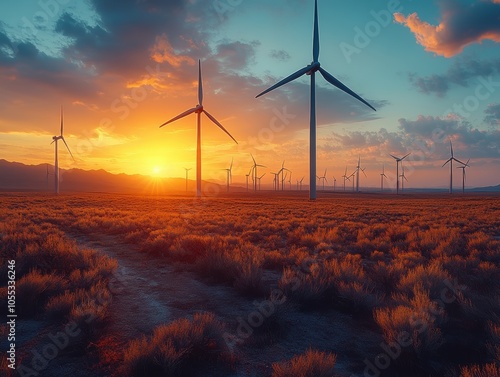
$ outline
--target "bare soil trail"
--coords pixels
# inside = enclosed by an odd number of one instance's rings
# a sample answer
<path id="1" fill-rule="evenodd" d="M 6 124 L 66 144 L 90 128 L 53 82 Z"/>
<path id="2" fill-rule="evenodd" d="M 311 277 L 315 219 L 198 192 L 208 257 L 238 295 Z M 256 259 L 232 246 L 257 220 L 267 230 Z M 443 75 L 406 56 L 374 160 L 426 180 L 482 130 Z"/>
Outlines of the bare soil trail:
<path id="1" fill-rule="evenodd" d="M 258 305 L 266 299 L 254 299 L 241 296 L 233 287 L 221 285 L 211 285 L 203 281 L 193 272 L 180 265 L 169 264 L 166 260 L 140 252 L 138 246 L 125 243 L 115 236 L 103 235 L 69 235 L 81 247 L 94 249 L 118 261 L 118 269 L 110 286 L 113 296 L 109 309 L 110 321 L 106 331 L 117 339 L 119 344 L 125 345 L 127 341 L 145 335 L 151 335 L 155 327 L 203 311 L 211 311 L 227 325 L 228 334 L 238 336 L 237 330 L 242 320 L 248 323 L 251 319 L 252 313 L 256 314 Z M 356 321 L 348 315 L 332 311 L 327 313 L 309 312 L 298 311 L 288 303 L 284 303 L 280 309 L 276 305 L 277 318 L 272 323 L 286 329 L 276 342 L 268 342 L 259 335 L 259 327 L 252 328 L 252 334 L 242 343 L 233 348 L 238 360 L 234 376 L 265 376 L 270 375 L 272 363 L 288 359 L 310 348 L 332 351 L 338 355 L 336 370 L 340 376 L 350 377 L 361 376 L 362 370 L 358 369 L 365 357 L 370 357 L 380 341 L 379 336 L 369 330 L 358 325 Z M 350 349 L 349 356 L 344 353 L 344 349 Z"/>

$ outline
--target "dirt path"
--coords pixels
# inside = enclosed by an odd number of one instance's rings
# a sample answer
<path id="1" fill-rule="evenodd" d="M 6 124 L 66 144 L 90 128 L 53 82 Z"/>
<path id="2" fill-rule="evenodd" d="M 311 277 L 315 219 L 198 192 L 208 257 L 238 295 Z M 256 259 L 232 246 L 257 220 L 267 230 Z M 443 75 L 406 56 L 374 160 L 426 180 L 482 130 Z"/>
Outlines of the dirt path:
<path id="1" fill-rule="evenodd" d="M 228 325 L 228 334 L 237 335 L 237 329 L 242 319 L 248 323 L 257 307 L 263 300 L 255 300 L 243 297 L 232 287 L 217 285 L 209 285 L 202 281 L 192 272 L 183 270 L 162 260 L 140 252 L 136 246 L 122 243 L 117 237 L 102 235 L 95 236 L 79 235 L 71 237 L 82 247 L 92 248 L 118 261 L 118 269 L 111 287 L 113 298 L 110 308 L 110 324 L 108 331 L 124 343 L 128 340 L 152 333 L 156 326 L 203 311 L 209 311 L 215 313 L 217 317 Z M 350 377 L 361 376 L 362 371 L 358 370 L 356 375 L 352 369 L 353 356 L 359 365 L 368 356 L 368 350 L 377 349 L 378 336 L 364 329 L 360 329 L 349 315 L 333 312 L 320 314 L 316 312 L 306 313 L 297 311 L 285 303 L 279 309 L 281 313 L 277 322 L 286 322 L 286 335 L 270 346 L 259 344 L 259 327 L 252 328 L 253 333 L 247 340 L 246 345 L 237 344 L 233 349 L 239 360 L 235 376 L 240 377 L 269 375 L 273 362 L 291 358 L 311 347 L 326 350 L 331 350 L 338 354 L 336 369 L 340 376 Z M 350 355 L 343 354 L 344 349 L 351 349 Z"/>

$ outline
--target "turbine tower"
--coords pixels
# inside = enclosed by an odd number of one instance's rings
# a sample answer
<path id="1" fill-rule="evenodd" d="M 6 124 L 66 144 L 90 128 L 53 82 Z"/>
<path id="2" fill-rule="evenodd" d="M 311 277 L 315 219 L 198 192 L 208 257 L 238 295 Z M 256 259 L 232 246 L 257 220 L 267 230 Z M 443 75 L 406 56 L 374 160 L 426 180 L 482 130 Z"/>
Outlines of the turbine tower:
<path id="1" fill-rule="evenodd" d="M 248 193 L 249 189 L 249 176 L 252 174 L 253 168 L 254 170 L 253 165 L 252 167 L 249 172 L 249 173 L 245 175 L 246 177 L 246 190 Z"/>
<path id="2" fill-rule="evenodd" d="M 383 169 L 381 175 L 380 173 L 381 177 L 381 192 L 383 192 L 384 188 L 384 178 L 388 178 L 387 177 L 385 174 L 385 167 L 383 163 Z"/>
<path id="3" fill-rule="evenodd" d="M 188 173 L 191 169 L 192 171 L 192 168 L 184 168 L 186 175 L 185 180 L 186 180 L 185 184 L 186 188 L 186 193 L 188 190 Z"/>
<path id="4" fill-rule="evenodd" d="M 230 187 L 230 183 L 232 179 L 232 170 L 234 159 L 232 159 L 230 166 L 228 169 L 222 169 L 225 170 L 227 173 L 227 192 L 229 192 Z"/>
<path id="5" fill-rule="evenodd" d="M 335 176 L 333 176 L 333 190 L 336 191 L 336 184 L 337 178 L 336 180 Z"/>
<path id="6" fill-rule="evenodd" d="M 325 171 L 324 175 L 320 177 L 318 176 L 317 175 L 318 180 L 323 181 L 322 191 L 324 191 L 325 187 L 325 181 L 328 182 L 327 179 L 326 175 L 327 173 L 327 169 L 325 169 Z"/>
<path id="7" fill-rule="evenodd" d="M 161 125 L 160 128 L 164 127 L 164 126 L 191 114 L 197 114 L 197 148 L 196 171 L 196 196 L 201 198 L 201 191 L 202 193 L 201 185 L 202 181 L 201 164 L 201 114 L 203 113 L 215 124 L 222 130 L 237 144 L 238 144 L 234 138 L 215 118 L 204 109 L 203 104 L 203 88 L 202 83 L 201 60 L 199 60 L 199 69 L 198 92 L 198 104 L 197 106 L 186 111 L 166 122 Z"/>
<path id="8" fill-rule="evenodd" d="M 463 165 L 467 165 L 462 162 L 454 157 L 454 155 L 452 143 L 450 139 L 450 147 L 451 157 L 441 166 L 443 167 L 448 163 L 450 163 L 450 184 L 449 193 L 452 194 L 453 192 L 453 161 L 455 161 Z"/>
<path id="9" fill-rule="evenodd" d="M 457 169 L 462 169 L 462 194 L 466 193 L 465 192 L 465 188 L 466 174 L 466 168 L 471 166 L 468 165 L 469 161 L 470 163 L 470 158 L 465 164 L 465 165 L 457 167 Z"/>
<path id="10" fill-rule="evenodd" d="M 400 158 L 391 154 L 389 155 L 392 157 L 396 160 L 397 167 L 396 172 L 397 186 L 396 184 L 397 192 L 398 195 L 399 191 L 399 164 L 406 158 L 411 154 L 411 152 L 404 156 L 405 157 Z"/>
<path id="11" fill-rule="evenodd" d="M 343 190 L 345 193 L 346 184 L 346 180 L 350 180 L 350 179 L 347 175 L 347 165 L 345 171 L 345 172 L 343 176 L 342 175 L 343 181 Z"/>
<path id="12" fill-rule="evenodd" d="M 62 140 L 71 156 L 74 161 L 74 158 L 64 138 L 63 133 L 63 109 L 61 105 L 60 126 L 60 135 L 58 136 L 53 136 L 53 140 L 51 144 L 55 143 L 55 165 L 54 169 L 55 183 L 55 193 L 59 195 L 59 178 L 60 172 L 59 173 L 58 151 L 58 140 Z"/>
<path id="13" fill-rule="evenodd" d="M 372 109 L 376 111 L 371 105 L 337 79 L 321 67 L 319 60 L 320 48 L 319 33 L 317 0 L 315 0 L 314 19 L 313 42 L 313 59 L 312 63 L 282 80 L 256 96 L 259 97 L 279 87 L 297 79 L 305 74 L 310 76 L 310 173 L 310 191 L 309 196 L 310 200 L 315 200 L 317 196 L 316 193 L 316 101 L 315 78 L 318 71 L 324 78 L 329 83 L 360 101 Z"/>

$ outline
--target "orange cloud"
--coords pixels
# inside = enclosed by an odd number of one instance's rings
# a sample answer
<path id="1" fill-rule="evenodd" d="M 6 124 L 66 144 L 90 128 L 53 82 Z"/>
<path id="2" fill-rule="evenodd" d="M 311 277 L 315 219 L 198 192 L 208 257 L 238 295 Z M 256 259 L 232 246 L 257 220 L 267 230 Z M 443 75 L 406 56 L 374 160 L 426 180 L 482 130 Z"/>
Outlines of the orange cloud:
<path id="1" fill-rule="evenodd" d="M 500 42 L 500 24 L 498 20 L 500 17 L 500 7 L 495 4 L 500 4 L 500 0 L 494 0 L 491 2 L 482 2 L 476 3 L 466 6 L 454 1 L 449 1 L 445 3 L 441 22 L 436 26 L 430 24 L 420 19 L 417 13 L 410 14 L 408 17 L 400 13 L 395 13 L 394 18 L 397 23 L 404 25 L 414 34 L 418 43 L 424 46 L 425 50 L 449 58 L 462 52 L 465 46 L 475 43 L 480 43 L 485 40 L 490 40 L 496 42 Z"/>
<path id="2" fill-rule="evenodd" d="M 151 51 L 151 59 L 158 63 L 162 63 L 167 62 L 174 67 L 178 67 L 184 62 L 192 65 L 196 64 L 194 60 L 188 56 L 183 55 L 176 52 L 168 40 L 166 35 L 165 34 L 156 37 L 155 44 Z"/>

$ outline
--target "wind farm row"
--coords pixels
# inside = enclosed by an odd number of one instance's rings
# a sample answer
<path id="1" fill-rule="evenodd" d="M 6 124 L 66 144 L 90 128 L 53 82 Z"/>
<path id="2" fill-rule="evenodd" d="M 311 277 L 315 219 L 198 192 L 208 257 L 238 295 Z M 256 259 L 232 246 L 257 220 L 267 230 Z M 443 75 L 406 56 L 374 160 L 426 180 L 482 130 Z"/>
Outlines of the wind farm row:
<path id="1" fill-rule="evenodd" d="M 246 191 L 262 191 L 262 179 L 268 172 L 272 177 L 272 191 L 302 191 L 305 176 L 293 179 L 293 171 L 285 166 L 285 161 L 283 161 L 281 167 L 274 172 L 271 171 L 262 173 L 258 168 L 264 169 L 268 168 L 266 165 L 258 164 L 254 156 L 251 154 L 252 163 L 247 174 L 245 174 L 245 183 Z M 344 173 L 341 177 L 342 186 L 337 190 L 337 179 L 335 175 L 328 175 L 328 168 L 326 168 L 322 176 L 316 175 L 316 179 L 321 187 L 321 191 L 329 190 L 346 192 L 344 191 L 360 192 L 361 188 L 360 183 L 361 172 L 367 178 L 366 168 L 361 167 L 361 157 L 359 157 L 355 169 L 350 173 L 347 165 Z M 453 145 L 450 140 L 450 149 L 451 157 L 443 163 L 442 168 L 450 163 L 450 179 L 449 194 L 453 193 L 453 162 L 460 164 L 454 168 L 462 170 L 461 191 L 465 193 L 466 173 L 466 169 L 469 167 L 470 159 L 465 163 L 454 157 Z M 396 162 L 395 186 L 396 194 L 404 190 L 405 181 L 409 182 L 405 172 L 405 168 L 402 162 L 412 153 L 409 153 L 401 157 L 389 154 Z M 229 192 L 233 183 L 233 172 L 234 158 L 232 158 L 229 168 L 221 169 L 227 172 L 226 179 L 226 191 Z M 388 187 L 383 185 L 390 179 L 386 174 L 385 164 L 382 164 L 380 176 L 380 192 L 388 191 Z M 189 174 L 190 168 L 184 168 L 186 175 L 186 191 L 188 191 Z M 352 184 L 352 189 L 349 188 L 349 184 Z"/>

